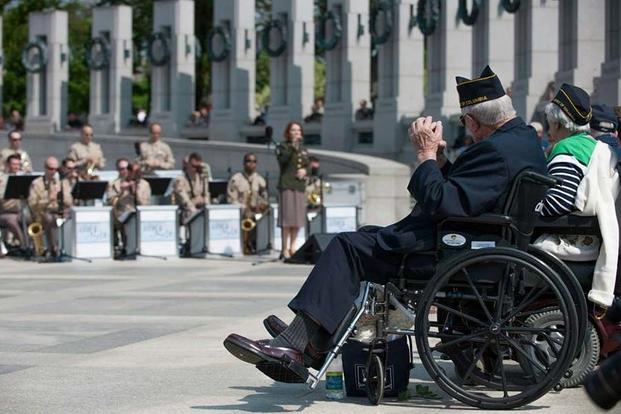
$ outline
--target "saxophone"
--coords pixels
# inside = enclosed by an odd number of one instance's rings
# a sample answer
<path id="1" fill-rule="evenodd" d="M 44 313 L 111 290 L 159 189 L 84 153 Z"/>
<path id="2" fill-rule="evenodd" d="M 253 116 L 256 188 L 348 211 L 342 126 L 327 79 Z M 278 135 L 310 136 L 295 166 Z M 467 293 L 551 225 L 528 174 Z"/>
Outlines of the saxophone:
<path id="1" fill-rule="evenodd" d="M 27 233 L 31 237 L 33 244 L 36 257 L 37 256 L 43 256 L 45 251 L 44 238 L 44 230 L 41 217 L 42 215 L 42 208 L 36 203 L 33 209 L 34 222 L 29 225 L 27 229 Z M 49 180 L 47 187 L 48 194 L 51 187 L 55 182 L 55 180 Z"/>

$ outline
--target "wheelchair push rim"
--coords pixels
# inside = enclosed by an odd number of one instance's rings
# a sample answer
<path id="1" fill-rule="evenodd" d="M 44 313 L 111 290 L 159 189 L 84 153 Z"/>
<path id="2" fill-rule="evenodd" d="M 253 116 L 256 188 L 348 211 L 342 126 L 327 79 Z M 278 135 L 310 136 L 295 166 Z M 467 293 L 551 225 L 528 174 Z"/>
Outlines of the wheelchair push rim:
<path id="1" fill-rule="evenodd" d="M 559 275 L 538 259 L 524 252 L 509 248 L 493 248 L 467 252 L 443 265 L 427 285 L 418 303 L 416 319 L 416 339 L 419 356 L 429 375 L 442 389 L 455 398 L 469 405 L 486 409 L 508 409 L 522 406 L 539 398 L 555 387 L 572 362 L 578 342 L 578 318 L 570 293 Z M 552 342 L 558 339 L 551 336 L 562 328 L 562 339 L 555 347 L 555 358 L 549 366 L 531 357 L 527 350 L 534 345 L 527 342 L 533 334 L 542 335 Z M 532 314 L 543 309 L 559 309 L 563 316 L 563 328 L 533 327 L 525 324 L 525 320 Z M 517 361 L 518 356 L 541 375 L 534 377 L 529 375 Z M 457 352 L 462 354 L 461 366 L 447 367 Z"/>

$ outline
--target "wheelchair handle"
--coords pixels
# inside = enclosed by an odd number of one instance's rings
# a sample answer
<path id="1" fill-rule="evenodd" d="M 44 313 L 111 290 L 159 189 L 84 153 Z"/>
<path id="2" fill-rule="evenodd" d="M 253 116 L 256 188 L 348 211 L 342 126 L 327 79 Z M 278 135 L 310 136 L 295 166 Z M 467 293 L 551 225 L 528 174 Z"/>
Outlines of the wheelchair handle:
<path id="1" fill-rule="evenodd" d="M 563 180 L 557 177 L 549 175 L 545 175 L 537 173 L 533 171 L 526 171 L 522 173 L 522 174 L 536 182 L 552 187 L 558 185 L 562 184 Z"/>

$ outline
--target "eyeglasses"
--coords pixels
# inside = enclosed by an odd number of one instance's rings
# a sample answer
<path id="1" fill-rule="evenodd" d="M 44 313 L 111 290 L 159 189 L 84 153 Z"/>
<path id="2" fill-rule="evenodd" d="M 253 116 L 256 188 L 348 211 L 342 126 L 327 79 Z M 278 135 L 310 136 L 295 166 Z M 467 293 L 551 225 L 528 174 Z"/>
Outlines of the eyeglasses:
<path id="1" fill-rule="evenodd" d="M 257 163 L 257 160 L 255 159 L 248 159 L 243 162 L 247 163 Z"/>
<path id="2" fill-rule="evenodd" d="M 21 138 L 11 138 L 11 141 L 18 142 L 16 141 L 20 141 L 23 139 Z"/>
<path id="3" fill-rule="evenodd" d="M 65 169 L 68 170 L 75 170 L 76 167 L 75 166 L 69 167 L 70 166 L 65 166 Z"/>
<path id="4" fill-rule="evenodd" d="M 117 170 L 127 170 L 128 168 L 128 166 L 121 166 L 117 167 Z"/>
<path id="5" fill-rule="evenodd" d="M 59 170 L 57 169 L 59 168 L 55 167 L 46 166 L 46 169 L 52 171 Z"/>

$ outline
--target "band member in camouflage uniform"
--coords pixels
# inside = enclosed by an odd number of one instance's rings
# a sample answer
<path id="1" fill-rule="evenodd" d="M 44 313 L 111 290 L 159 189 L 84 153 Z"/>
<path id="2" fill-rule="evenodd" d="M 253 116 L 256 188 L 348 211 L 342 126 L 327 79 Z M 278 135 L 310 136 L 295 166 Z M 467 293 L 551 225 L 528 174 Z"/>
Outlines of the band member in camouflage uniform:
<path id="1" fill-rule="evenodd" d="M 169 170 L 173 169 L 175 164 L 174 157 L 169 145 L 161 141 L 161 125 L 157 123 L 150 124 L 150 138 L 149 142 L 144 142 L 140 144 L 140 153 L 138 157 L 138 162 L 144 175 L 153 175 L 155 170 Z"/>
<path id="2" fill-rule="evenodd" d="M 0 161 L 2 165 L 4 165 L 8 157 L 13 154 L 16 154 L 20 156 L 21 164 L 21 170 L 29 174 L 32 170 L 32 162 L 27 152 L 21 148 L 22 140 L 22 135 L 16 130 L 9 132 L 8 136 L 9 144 L 9 148 L 5 148 L 0 151 Z"/>
<path id="3" fill-rule="evenodd" d="M 67 158 L 75 160 L 79 176 L 83 179 L 90 179 L 94 176 L 93 171 L 97 169 L 102 169 L 105 165 L 105 159 L 100 145 L 92 141 L 93 137 L 93 128 L 89 125 L 84 125 L 81 130 L 81 141 L 72 144 L 68 153 Z"/>
<path id="4" fill-rule="evenodd" d="M 121 258 L 127 255 L 126 247 L 127 245 L 127 230 L 124 225 L 131 213 L 136 212 L 136 205 L 146 205 L 150 204 L 151 190 L 149 183 L 140 176 L 138 165 L 132 166 L 127 158 L 121 158 L 116 161 L 117 170 L 119 175 L 117 179 L 109 182 L 107 189 L 107 203 L 113 207 L 114 240 L 115 250 L 115 258 Z M 121 236 L 122 248 L 119 243 L 119 233 Z"/>
<path id="5" fill-rule="evenodd" d="M 12 233 L 19 242 L 21 249 L 25 249 L 27 245 L 26 239 L 21 225 L 22 217 L 22 202 L 18 199 L 5 199 L 4 196 L 9 176 L 18 174 L 21 169 L 21 157 L 17 154 L 10 154 L 6 160 L 4 173 L 0 173 L 0 227 L 5 229 Z"/>
<path id="6" fill-rule="evenodd" d="M 197 211 L 210 203 L 210 197 L 208 183 L 203 175 L 202 158 L 199 153 L 191 153 L 184 164 L 184 173 L 176 178 L 173 184 L 173 189 L 176 202 L 180 207 L 182 212 L 182 222 L 185 224 L 190 217 Z"/>
<path id="7" fill-rule="evenodd" d="M 56 220 L 61 214 L 66 216 L 73 204 L 73 201 L 71 193 L 72 189 L 70 182 L 66 179 L 61 181 L 58 172 L 58 160 L 54 157 L 49 157 L 45 163 L 45 171 L 43 176 L 36 179 L 31 183 L 28 200 L 28 204 L 32 212 L 34 222 L 41 220 L 46 236 L 49 255 L 58 256 L 59 252 L 58 247 L 58 229 Z"/>
<path id="8" fill-rule="evenodd" d="M 237 204 L 242 206 L 242 220 L 249 219 L 256 221 L 256 215 L 265 213 L 269 207 L 266 180 L 256 171 L 257 163 L 257 156 L 253 153 L 247 153 L 244 157 L 243 171 L 235 173 L 228 182 L 227 191 L 227 200 L 229 204 Z M 251 253 L 256 251 L 256 226 L 245 239 L 245 251 Z"/>

